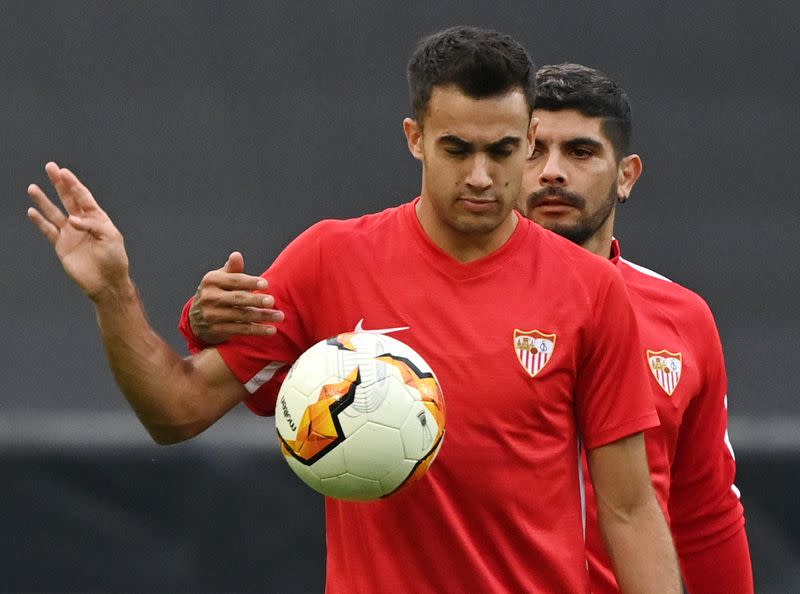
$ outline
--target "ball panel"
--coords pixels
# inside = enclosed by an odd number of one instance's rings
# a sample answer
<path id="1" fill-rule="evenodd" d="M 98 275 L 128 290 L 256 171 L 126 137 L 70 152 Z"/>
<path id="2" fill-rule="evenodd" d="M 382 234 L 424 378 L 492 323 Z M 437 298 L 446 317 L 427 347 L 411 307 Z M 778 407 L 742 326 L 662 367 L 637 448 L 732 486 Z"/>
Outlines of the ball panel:
<path id="1" fill-rule="evenodd" d="M 439 425 L 436 416 L 432 414 L 427 402 L 415 402 L 400 429 L 406 458 L 415 460 L 419 460 L 426 456 L 442 437 L 443 427 Z"/>
<path id="2" fill-rule="evenodd" d="M 414 483 L 427 473 L 430 466 L 438 454 L 438 453 L 444 440 L 440 439 L 431 451 L 422 458 L 416 465 L 406 482 L 398 488 L 403 488 Z"/>
<path id="3" fill-rule="evenodd" d="M 363 478 L 348 473 L 335 477 L 323 479 L 322 478 L 320 492 L 328 496 L 342 499 L 355 500 L 371 500 L 379 498 L 384 494 L 378 481 Z"/>
<path id="4" fill-rule="evenodd" d="M 346 438 L 339 422 L 339 413 L 351 404 L 359 381 L 357 368 L 344 380 L 324 385 L 320 391 L 319 399 L 309 404 L 305 409 L 296 429 L 295 438 L 289 439 L 280 433 L 287 447 L 298 457 L 310 464 Z M 283 400 L 279 397 L 279 402 L 284 419 L 292 428 L 293 420 L 283 406 Z"/>
<path id="5" fill-rule="evenodd" d="M 372 397 L 375 404 L 364 411 L 366 417 L 371 421 L 389 427 L 399 428 L 407 416 L 410 409 L 413 405 L 416 395 L 397 377 L 390 376 L 370 387 L 368 391 L 381 393 L 379 397 Z M 357 406 L 355 401 L 353 407 Z"/>
<path id="6" fill-rule="evenodd" d="M 310 467 L 305 465 L 293 458 L 290 452 L 285 458 L 289 466 L 301 480 L 313 489 L 319 492 L 323 492 L 323 488 L 321 480 Z"/>
<path id="7" fill-rule="evenodd" d="M 299 421 L 303 416 L 308 405 L 309 401 L 306 395 L 298 390 L 295 385 L 284 383 L 279 393 L 276 404 L 275 422 L 276 428 L 281 436 L 285 439 L 292 439 L 296 438 Z"/>
<path id="8" fill-rule="evenodd" d="M 393 355 L 386 355 L 380 359 L 394 366 L 400 371 L 403 381 L 409 389 L 416 395 L 415 399 L 426 401 L 432 404 L 431 412 L 437 417 L 439 424 L 443 425 L 444 415 L 444 400 L 439 383 L 432 372 L 427 372 L 419 367 L 412 361 L 407 359 L 397 358 Z"/>
<path id="9" fill-rule="evenodd" d="M 389 473 L 380 479 L 380 482 L 384 495 L 389 495 L 396 491 L 408 478 L 414 470 L 418 463 L 416 460 L 405 459 L 400 463 L 393 467 Z"/>
<path id="10" fill-rule="evenodd" d="M 342 446 L 345 456 L 347 471 L 357 476 L 376 480 L 386 475 L 396 466 L 402 463 L 405 459 L 403 445 L 399 430 L 369 422 L 368 422 L 347 439 Z"/>
<path id="11" fill-rule="evenodd" d="M 341 444 L 337 445 L 339 446 L 333 448 L 315 462 L 310 467 L 311 471 L 320 479 L 329 478 L 341 475 L 347 473 L 347 468 L 344 451 Z"/>
<path id="12" fill-rule="evenodd" d="M 287 374 L 283 384 L 290 383 L 300 392 L 308 395 L 315 394 L 321 385 L 343 379 L 346 375 L 340 374 L 337 363 L 337 349 L 328 345 L 323 342 L 319 342 L 303 353 L 294 363 Z"/>

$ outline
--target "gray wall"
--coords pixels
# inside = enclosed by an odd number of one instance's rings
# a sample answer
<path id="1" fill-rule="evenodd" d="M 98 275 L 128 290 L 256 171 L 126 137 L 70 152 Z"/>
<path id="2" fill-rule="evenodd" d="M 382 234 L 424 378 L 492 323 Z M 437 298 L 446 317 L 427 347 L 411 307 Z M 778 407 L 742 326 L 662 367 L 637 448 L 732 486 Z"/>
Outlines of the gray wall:
<path id="1" fill-rule="evenodd" d="M 322 217 L 357 215 L 403 201 L 419 191 L 419 169 L 405 148 L 400 123 L 409 112 L 403 65 L 420 35 L 456 22 L 496 26 L 523 39 L 539 64 L 570 60 L 596 65 L 621 81 L 633 97 L 636 147 L 645 160 L 645 173 L 630 202 L 620 212 L 619 232 L 628 256 L 704 294 L 716 312 L 729 359 L 732 414 L 785 415 L 796 410 L 792 376 L 798 360 L 794 339 L 800 326 L 797 308 L 800 205 L 794 171 L 800 152 L 797 98 L 800 87 L 800 47 L 796 9 L 788 2 L 754 3 L 733 8 L 726 3 L 570 3 L 385 3 L 365 1 L 335 5 L 302 2 L 0 3 L 0 131 L 0 178 L 3 248 L 0 256 L 3 326 L 17 339 L 3 346 L 3 358 L 14 372 L 1 375 L 6 408 L 116 408 L 124 406 L 102 364 L 90 307 L 63 275 L 49 248 L 24 218 L 27 183 L 45 180 L 42 169 L 46 159 L 57 159 L 83 176 L 126 235 L 135 274 L 156 327 L 180 346 L 174 327 L 179 308 L 207 269 L 221 264 L 231 249 L 243 250 L 250 271 L 260 272 L 293 235 Z"/>
<path id="2" fill-rule="evenodd" d="M 0 429 L 24 442 L 48 437 L 34 422 L 26 435 L 10 432 L 21 415 L 126 411 L 126 406 L 106 368 L 90 305 L 67 280 L 47 244 L 25 218 L 27 184 L 45 182 L 43 163 L 54 158 L 82 176 L 125 234 L 133 270 L 154 324 L 175 347 L 183 346 L 175 328 L 180 308 L 207 269 L 221 265 L 231 249 L 242 250 L 250 272 L 260 272 L 294 235 L 320 218 L 351 216 L 396 204 L 415 195 L 419 188 L 419 166 L 407 153 L 400 124 L 409 111 L 404 76 L 406 58 L 419 36 L 455 22 L 493 26 L 519 36 L 539 64 L 573 60 L 600 67 L 627 87 L 634 105 L 635 147 L 645 161 L 645 173 L 619 217 L 618 233 L 627 256 L 704 294 L 716 313 L 728 360 L 734 445 L 767 461 L 774 445 L 787 456 L 797 455 L 795 378 L 798 367 L 800 215 L 796 174 L 800 133 L 797 100 L 800 89 L 800 9 L 792 2 L 551 2 L 532 3 L 516 2 L 96 2 L 0 2 L 0 296 L 0 321 L 8 338 L 0 348 Z M 101 423 L 90 429 L 113 443 L 115 432 Z M 796 481 L 786 478 L 776 489 L 794 489 Z M 798 557 L 792 553 L 789 573 L 797 574 Z M 752 486 L 763 496 L 763 482 Z"/>

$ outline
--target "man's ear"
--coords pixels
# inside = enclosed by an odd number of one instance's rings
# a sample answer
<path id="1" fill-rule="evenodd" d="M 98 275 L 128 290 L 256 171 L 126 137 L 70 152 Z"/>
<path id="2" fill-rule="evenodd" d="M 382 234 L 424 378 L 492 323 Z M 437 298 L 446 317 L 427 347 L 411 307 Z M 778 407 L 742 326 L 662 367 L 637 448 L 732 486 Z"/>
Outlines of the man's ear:
<path id="1" fill-rule="evenodd" d="M 403 127 L 407 142 L 408 147 L 410 152 L 415 159 L 422 161 L 424 154 L 422 136 L 422 130 L 417 121 L 411 118 L 405 118 L 403 121 Z"/>
<path id="2" fill-rule="evenodd" d="M 643 164 L 641 159 L 638 154 L 632 154 L 623 158 L 620 162 L 618 168 L 617 193 L 617 197 L 620 202 L 626 201 L 630 195 L 635 184 L 641 175 L 643 170 Z"/>
<path id="3" fill-rule="evenodd" d="M 526 159 L 531 157 L 534 149 L 535 140 L 536 132 L 538 125 L 538 118 L 534 117 L 531 117 L 527 137 L 528 142 L 528 146 L 526 154 Z"/>

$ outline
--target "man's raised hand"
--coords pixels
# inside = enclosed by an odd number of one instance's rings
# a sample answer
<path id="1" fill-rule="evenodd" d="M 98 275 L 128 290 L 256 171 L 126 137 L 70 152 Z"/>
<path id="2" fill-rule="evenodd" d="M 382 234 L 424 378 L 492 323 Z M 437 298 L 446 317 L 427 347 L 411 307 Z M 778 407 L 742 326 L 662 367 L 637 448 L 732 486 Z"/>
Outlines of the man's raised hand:
<path id="1" fill-rule="evenodd" d="M 130 282 L 128 258 L 125 250 L 123 237 L 106 213 L 102 210 L 90 192 L 71 171 L 49 161 L 44 168 L 67 214 L 53 203 L 39 186 L 32 184 L 28 187 L 28 194 L 35 206 L 28 209 L 27 214 L 30 219 L 54 247 L 57 255 L 67 273 L 93 301 L 98 301 L 105 296 L 113 296 Z"/>

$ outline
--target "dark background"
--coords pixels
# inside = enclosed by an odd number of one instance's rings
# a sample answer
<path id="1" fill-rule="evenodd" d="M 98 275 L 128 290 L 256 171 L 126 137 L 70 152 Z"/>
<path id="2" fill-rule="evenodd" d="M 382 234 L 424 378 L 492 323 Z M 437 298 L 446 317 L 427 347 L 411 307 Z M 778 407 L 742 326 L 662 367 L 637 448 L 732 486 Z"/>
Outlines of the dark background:
<path id="1" fill-rule="evenodd" d="M 625 256 L 702 293 L 716 314 L 728 361 L 731 426 L 760 592 L 800 592 L 800 530 L 791 505 L 800 458 L 796 399 L 800 218 L 796 171 L 800 155 L 800 9 L 792 2 L 539 2 L 511 2 L 68 2 L 0 2 L 0 280 L 3 372 L 0 376 L 0 467 L 9 486 L 0 517 L 4 535 L 0 549 L 0 590 L 320 590 L 322 552 L 320 502 L 292 479 L 275 457 L 269 426 L 239 410 L 195 443 L 164 449 L 148 443 L 107 371 L 90 304 L 65 277 L 49 245 L 25 218 L 27 184 L 46 182 L 42 165 L 52 158 L 78 172 L 125 234 L 134 274 L 155 327 L 177 348 L 184 348 L 175 328 L 181 306 L 207 270 L 221 266 L 231 249 L 242 250 L 249 272 L 259 273 L 294 235 L 320 218 L 353 216 L 403 202 L 419 192 L 419 166 L 407 152 L 400 122 L 409 112 L 403 68 L 419 36 L 456 23 L 497 27 L 516 36 L 529 48 L 538 65 L 571 60 L 600 68 L 626 87 L 634 105 L 634 149 L 644 157 L 645 173 L 617 219 Z"/>

